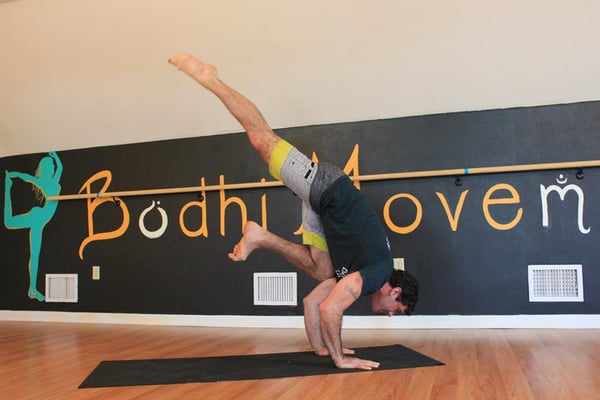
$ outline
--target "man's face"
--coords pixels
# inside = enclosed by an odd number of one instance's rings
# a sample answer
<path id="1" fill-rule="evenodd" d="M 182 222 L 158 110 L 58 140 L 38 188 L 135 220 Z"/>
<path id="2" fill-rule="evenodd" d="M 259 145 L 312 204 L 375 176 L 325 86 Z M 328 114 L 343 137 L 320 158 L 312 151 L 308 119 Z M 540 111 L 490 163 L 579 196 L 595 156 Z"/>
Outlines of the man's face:
<path id="1" fill-rule="evenodd" d="M 381 314 L 385 314 L 391 317 L 396 314 L 404 314 L 407 310 L 407 306 L 395 300 L 400 296 L 402 289 L 400 288 L 392 288 L 387 282 L 382 288 L 371 296 L 371 307 L 373 312 Z"/>

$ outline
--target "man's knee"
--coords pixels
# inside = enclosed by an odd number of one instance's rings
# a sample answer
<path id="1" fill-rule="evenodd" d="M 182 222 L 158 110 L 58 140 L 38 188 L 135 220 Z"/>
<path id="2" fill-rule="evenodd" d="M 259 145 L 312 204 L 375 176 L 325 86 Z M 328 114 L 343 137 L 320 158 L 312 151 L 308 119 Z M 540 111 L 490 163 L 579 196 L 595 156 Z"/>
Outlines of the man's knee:
<path id="1" fill-rule="evenodd" d="M 303 298 L 303 303 L 304 309 L 311 308 L 315 303 L 315 299 L 311 292 L 308 295 Z"/>
<path id="2" fill-rule="evenodd" d="M 274 134 L 272 135 L 257 136 L 253 137 L 249 135 L 251 144 L 256 150 L 267 165 L 270 165 L 271 156 L 276 148 L 277 144 L 280 140 L 280 138 Z"/>
<path id="3" fill-rule="evenodd" d="M 328 252 L 322 250 L 314 246 L 310 246 L 310 251 L 311 257 L 315 265 L 314 270 L 315 271 L 314 276 L 318 281 L 323 281 L 330 278 L 334 277 L 334 267 Z"/>
<path id="4" fill-rule="evenodd" d="M 277 140 L 272 146 L 271 150 L 269 153 L 268 165 L 270 174 L 277 180 L 281 180 L 281 169 L 284 162 L 289 152 L 293 146 L 286 141 L 279 138 Z"/>

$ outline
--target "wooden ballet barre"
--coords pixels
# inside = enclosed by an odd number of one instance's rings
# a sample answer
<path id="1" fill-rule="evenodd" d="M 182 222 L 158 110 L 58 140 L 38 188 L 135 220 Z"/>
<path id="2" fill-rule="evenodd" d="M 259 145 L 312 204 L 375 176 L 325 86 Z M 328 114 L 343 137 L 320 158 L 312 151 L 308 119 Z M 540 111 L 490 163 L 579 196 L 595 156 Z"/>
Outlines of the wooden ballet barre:
<path id="1" fill-rule="evenodd" d="M 230 190 L 248 189 L 270 187 L 284 186 L 283 182 L 279 181 L 268 181 L 264 182 L 255 182 L 231 184 L 182 187 L 175 188 L 153 189 L 121 191 L 98 193 L 85 193 L 53 196 L 49 196 L 47 200 L 72 200 L 98 198 L 125 197 L 132 196 L 141 196 L 161 194 L 198 193 L 205 191 Z"/>
<path id="2" fill-rule="evenodd" d="M 484 174 L 519 172 L 565 169 L 571 168 L 582 169 L 580 168 L 600 167 L 600 160 L 529 164 L 503 166 L 447 169 L 403 172 L 363 175 L 349 178 L 354 181 L 369 181 L 435 177 L 452 176 L 460 176 Z M 235 190 L 285 186 L 281 181 L 266 181 L 264 182 L 254 182 L 231 184 L 195 186 L 172 188 L 137 190 L 96 193 L 86 193 L 52 196 L 47 197 L 49 201 L 62 200 L 69 200 L 139 196 L 201 192 L 223 190 Z"/>
<path id="3" fill-rule="evenodd" d="M 351 177 L 352 180 L 365 181 L 417 178 L 451 176 L 455 176 L 502 173 L 534 171 L 578 168 L 600 167 L 600 160 L 590 160 L 586 161 L 564 162 L 514 165 L 502 166 L 453 169 L 419 171 L 392 173 L 365 175 L 357 177 Z"/>

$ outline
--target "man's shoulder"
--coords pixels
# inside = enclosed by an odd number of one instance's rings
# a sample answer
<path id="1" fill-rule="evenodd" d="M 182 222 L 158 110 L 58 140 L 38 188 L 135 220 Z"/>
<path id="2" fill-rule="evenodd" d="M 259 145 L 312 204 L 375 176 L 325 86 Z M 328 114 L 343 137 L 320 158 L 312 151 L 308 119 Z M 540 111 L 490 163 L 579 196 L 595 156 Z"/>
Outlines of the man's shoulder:
<path id="1" fill-rule="evenodd" d="M 363 288 L 362 295 L 369 295 L 375 292 L 383 286 L 390 279 L 393 272 L 393 262 L 391 259 L 383 258 L 378 262 L 373 263 L 358 270 L 362 278 L 363 284 Z"/>

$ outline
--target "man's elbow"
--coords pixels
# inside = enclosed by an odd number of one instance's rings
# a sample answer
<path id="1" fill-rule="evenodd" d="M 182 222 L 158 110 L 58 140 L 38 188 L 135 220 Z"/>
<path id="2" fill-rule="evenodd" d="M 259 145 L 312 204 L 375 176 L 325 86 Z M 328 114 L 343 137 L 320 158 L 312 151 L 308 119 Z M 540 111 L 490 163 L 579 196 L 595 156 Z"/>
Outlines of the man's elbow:
<path id="1" fill-rule="evenodd" d="M 309 296 L 304 297 L 303 302 L 303 306 L 305 310 L 310 309 L 312 309 L 318 306 L 318 302 L 316 301 L 315 300 L 313 296 L 307 295 Z"/>
<path id="2" fill-rule="evenodd" d="M 327 301 L 323 301 L 319 306 L 319 310 L 321 317 L 322 320 L 329 320 L 329 319 L 341 316 L 343 314 L 343 310 L 331 302 Z"/>

